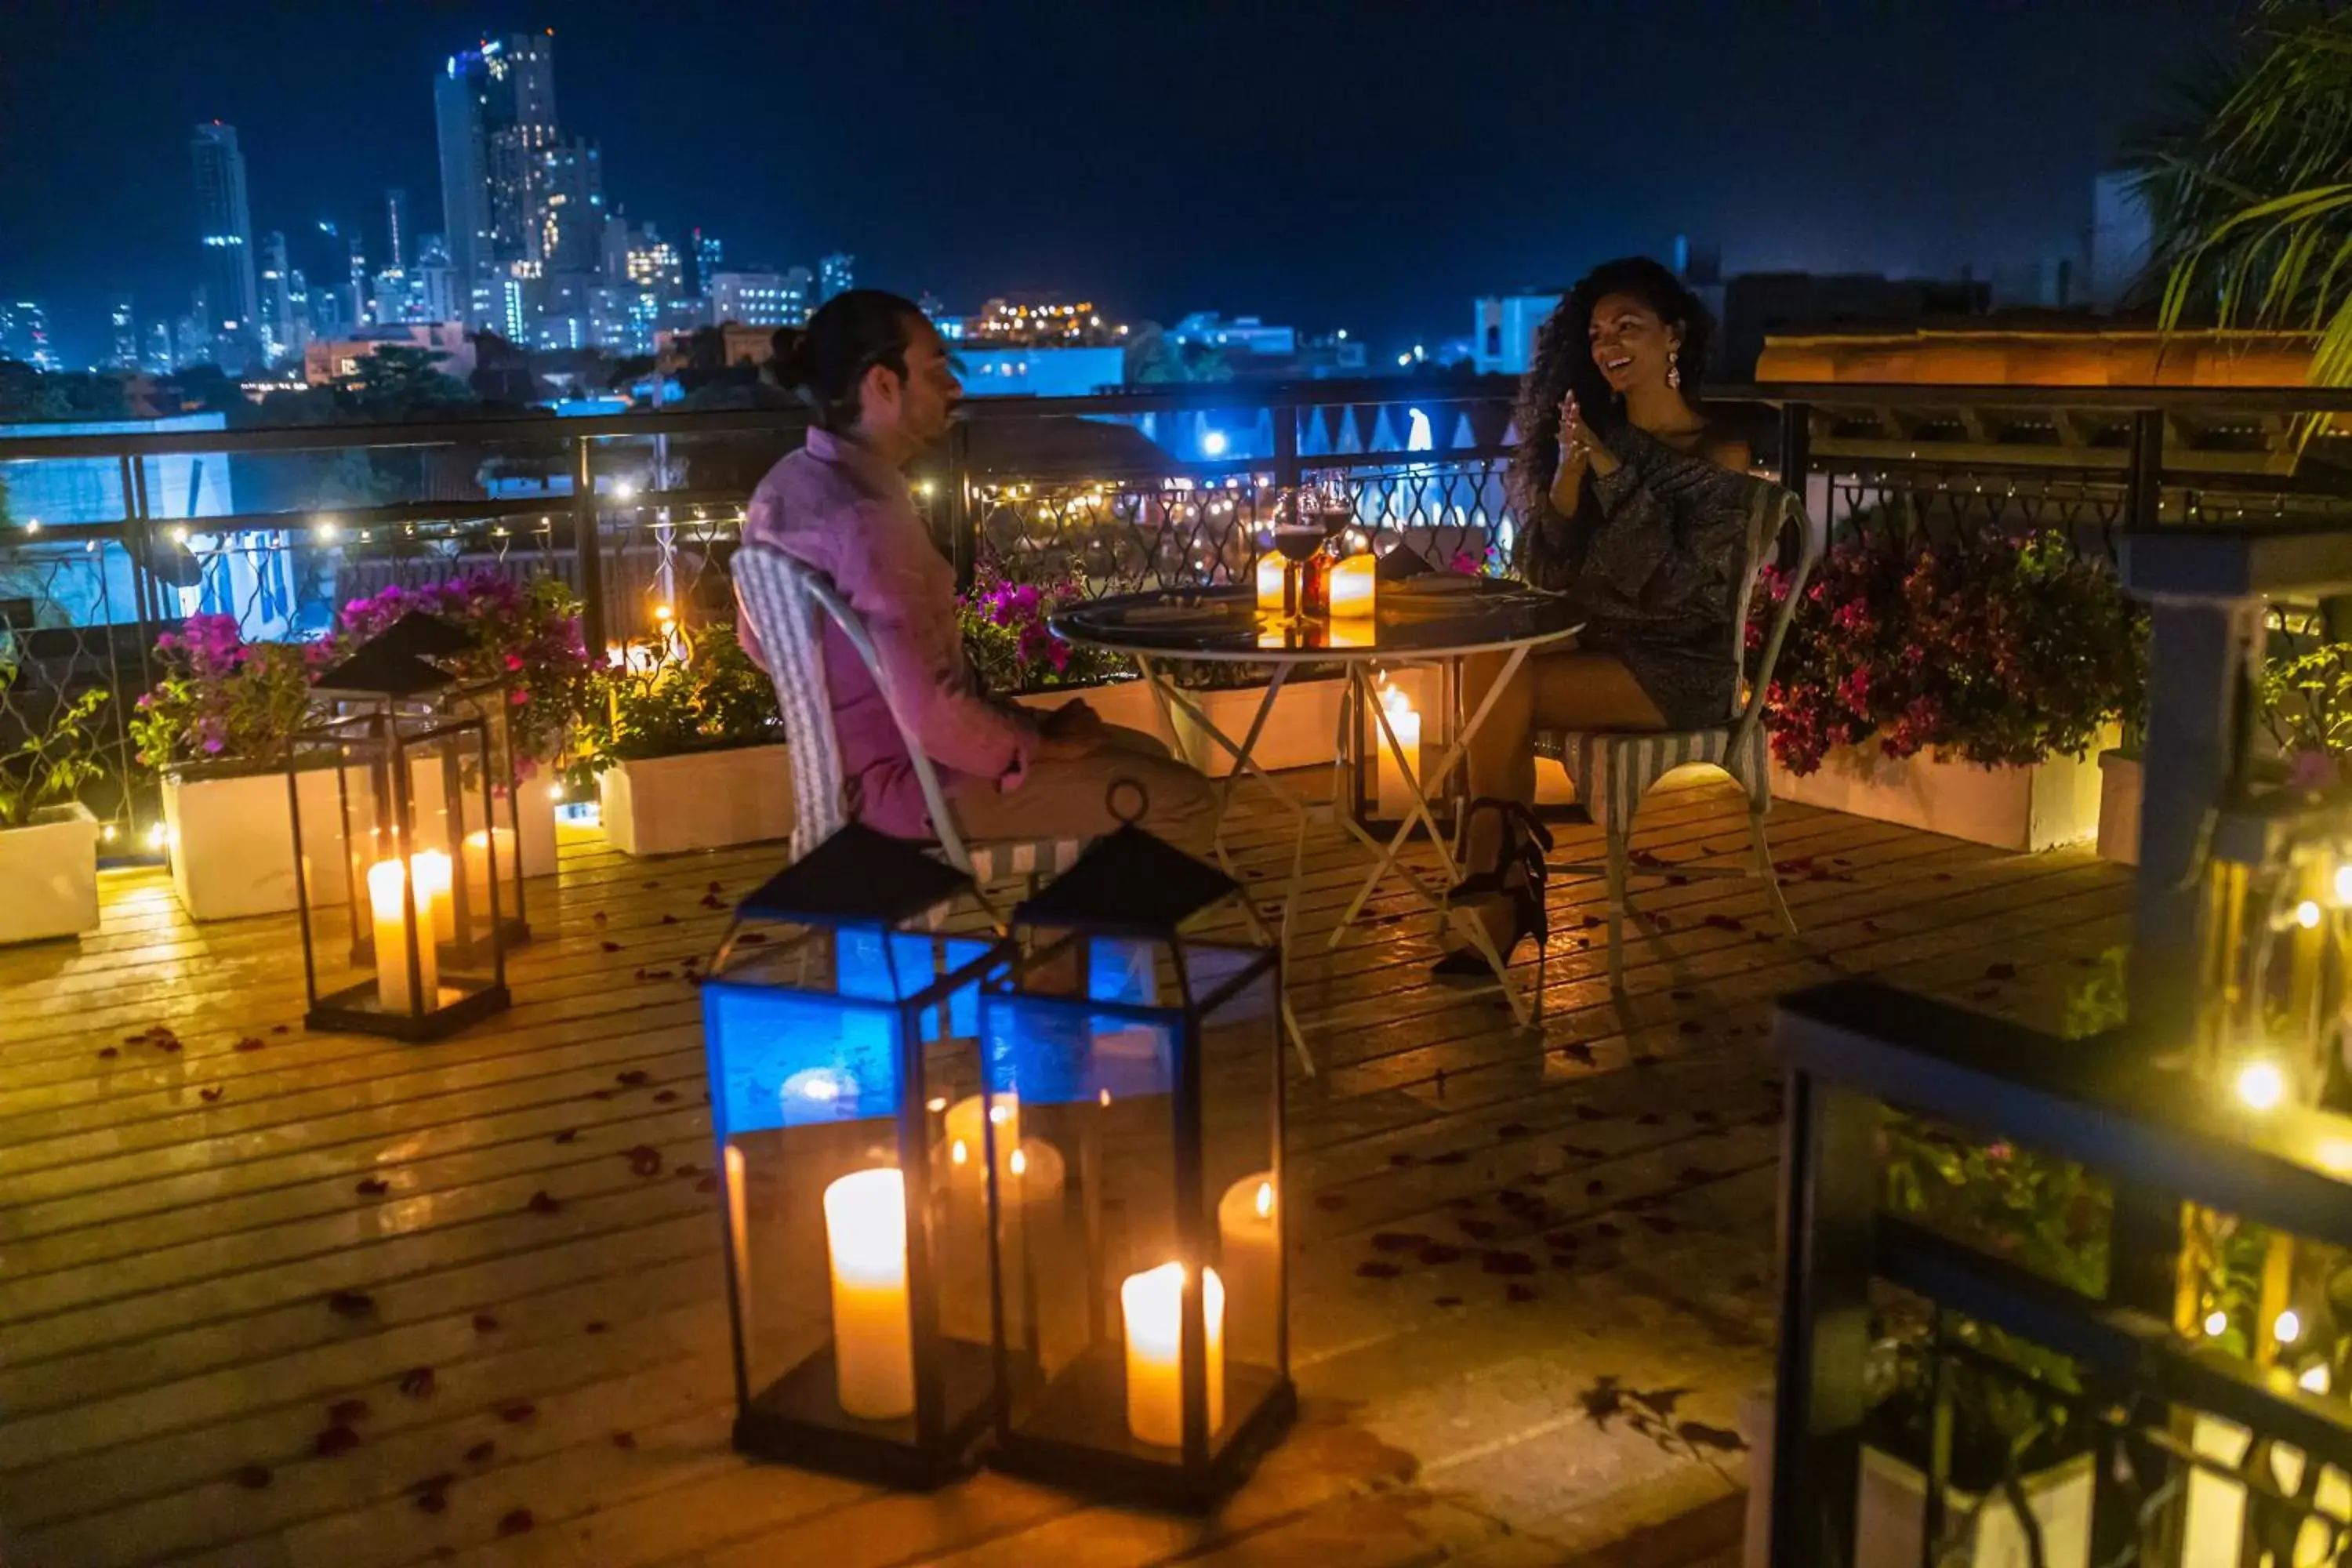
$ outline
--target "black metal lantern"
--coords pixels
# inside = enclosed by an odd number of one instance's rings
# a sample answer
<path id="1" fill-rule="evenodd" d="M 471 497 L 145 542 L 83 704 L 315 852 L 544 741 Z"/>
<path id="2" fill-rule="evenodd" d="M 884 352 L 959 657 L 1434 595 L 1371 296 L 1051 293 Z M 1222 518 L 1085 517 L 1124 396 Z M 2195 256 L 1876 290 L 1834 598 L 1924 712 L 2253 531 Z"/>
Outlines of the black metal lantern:
<path id="1" fill-rule="evenodd" d="M 985 1232 L 990 1139 L 979 1091 L 977 987 L 997 941 L 992 933 L 946 935 L 937 926 L 971 879 L 909 844 L 851 824 L 741 901 L 702 989 L 713 1120 L 719 1151 L 738 1398 L 735 1447 L 747 1453 L 896 1484 L 932 1486 L 966 1468 L 994 1409 Z"/>
<path id="2" fill-rule="evenodd" d="M 1231 879 L 1129 825 L 1091 847 L 1066 875 L 1014 911 L 1013 941 L 982 988 L 985 1085 L 992 1130 L 1020 1161 L 997 1172 L 992 1230 L 1001 1405 L 995 1463 L 1042 1479 L 1192 1506 L 1207 1504 L 1238 1482 L 1296 1413 L 1287 1362 L 1279 952 L 1265 947 L 1187 938 L 1181 928 L 1240 889 Z"/>
<path id="3" fill-rule="evenodd" d="M 524 875 L 521 863 L 520 781 L 512 740 L 513 686 L 505 680 L 467 684 L 453 679 L 436 706 L 453 715 L 479 714 L 488 728 L 492 773 L 483 796 L 481 818 L 467 840 L 469 853 L 479 862 L 494 846 L 501 883 L 499 900 L 501 936 L 509 948 L 529 941 Z M 446 670 L 453 661 L 479 648 L 476 634 L 430 612 L 413 610 L 405 613 L 365 645 L 387 655 L 405 655 Z M 428 814 L 438 808 L 432 782 L 421 783 L 422 806 Z"/>
<path id="4" fill-rule="evenodd" d="M 288 773 L 309 1005 L 307 1027 L 378 1033 L 413 1041 L 436 1038 L 507 1005 L 500 897 L 509 847 L 488 828 L 488 730 L 481 712 L 452 695 L 449 677 L 413 656 L 370 643 L 314 679 L 319 710 L 295 738 L 292 758 L 329 752 L 336 763 L 338 810 L 331 817 L 304 816 L 294 766 Z"/>

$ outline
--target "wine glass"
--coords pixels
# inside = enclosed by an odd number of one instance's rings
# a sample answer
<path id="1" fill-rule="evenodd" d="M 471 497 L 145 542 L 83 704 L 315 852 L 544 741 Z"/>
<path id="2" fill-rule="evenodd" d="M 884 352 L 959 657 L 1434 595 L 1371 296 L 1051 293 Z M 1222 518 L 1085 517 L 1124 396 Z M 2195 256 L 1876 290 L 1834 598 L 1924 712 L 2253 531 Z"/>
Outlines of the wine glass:
<path id="1" fill-rule="evenodd" d="M 1307 510 L 1303 497 L 1293 495 L 1278 504 L 1272 531 L 1273 544 L 1284 560 L 1284 608 L 1286 618 L 1295 621 L 1306 618 L 1300 579 L 1305 565 L 1321 551 L 1326 537 L 1320 521 Z"/>
<path id="2" fill-rule="evenodd" d="M 1333 476 L 1318 480 L 1307 493 L 1307 511 L 1327 540 L 1337 540 L 1355 523 L 1356 510 L 1355 499 L 1344 478 Z"/>

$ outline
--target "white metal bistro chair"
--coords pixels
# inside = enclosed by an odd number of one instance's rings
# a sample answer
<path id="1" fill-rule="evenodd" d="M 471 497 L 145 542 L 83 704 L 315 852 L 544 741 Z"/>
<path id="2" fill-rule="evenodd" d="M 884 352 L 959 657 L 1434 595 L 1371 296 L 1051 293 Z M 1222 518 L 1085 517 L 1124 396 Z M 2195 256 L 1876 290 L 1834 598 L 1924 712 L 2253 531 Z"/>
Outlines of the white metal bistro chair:
<path id="1" fill-rule="evenodd" d="M 1802 589 L 1826 545 L 1826 523 L 1808 517 L 1798 496 L 1778 486 L 1759 485 L 1748 521 L 1746 561 L 1731 631 L 1733 661 L 1743 676 L 1725 725 L 1681 731 L 1546 732 L 1537 736 L 1537 752 L 1560 762 L 1575 786 L 1580 807 L 1605 837 L 1606 865 L 1554 865 L 1554 871 L 1606 874 L 1610 979 L 1612 989 L 1622 988 L 1623 918 L 1631 911 L 1628 886 L 1633 824 L 1643 796 L 1665 775 L 1684 766 L 1706 763 L 1730 775 L 1746 792 L 1754 864 L 1748 870 L 1676 863 L 1670 875 L 1748 875 L 1762 879 L 1772 911 L 1791 936 L 1798 931 L 1780 889 L 1764 826 L 1771 801 L 1767 739 L 1761 723 L 1764 698 Z M 1752 595 L 1783 534 L 1793 527 L 1800 540 L 1795 576 L 1759 651 L 1751 658 L 1745 635 Z"/>
<path id="2" fill-rule="evenodd" d="M 745 616 L 770 665 L 790 748 L 795 803 L 792 851 L 796 859 L 848 821 L 840 752 L 825 678 L 821 614 L 839 627 L 880 689 L 915 769 L 941 856 L 981 885 L 1009 877 L 1034 878 L 1065 869 L 1076 859 L 1083 842 L 1076 838 L 973 841 L 963 833 L 932 764 L 896 702 L 875 646 L 860 617 L 824 574 L 771 546 L 746 543 L 733 556 L 732 572 Z"/>

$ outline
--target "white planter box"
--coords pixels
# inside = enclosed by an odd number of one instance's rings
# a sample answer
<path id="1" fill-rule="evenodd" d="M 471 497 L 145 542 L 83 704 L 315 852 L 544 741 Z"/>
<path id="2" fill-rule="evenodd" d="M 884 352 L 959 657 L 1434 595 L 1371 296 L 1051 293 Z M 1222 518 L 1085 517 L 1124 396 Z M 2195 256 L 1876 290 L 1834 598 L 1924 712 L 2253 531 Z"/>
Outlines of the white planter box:
<path id="1" fill-rule="evenodd" d="M 1176 742 L 1149 682 L 1138 679 L 1091 687 L 1067 688 L 1018 695 L 1012 700 L 1017 706 L 1046 713 L 1075 699 L 1086 700 L 1106 723 L 1139 731 L 1156 738 L 1174 751 Z"/>
<path id="2" fill-rule="evenodd" d="M 1251 755 L 1255 765 L 1269 772 L 1331 763 L 1335 756 L 1339 705 L 1347 683 L 1338 679 L 1294 682 L 1284 687 Z M 1264 695 L 1263 686 L 1187 693 L 1213 725 L 1237 746 L 1245 739 Z M 1180 708 L 1175 714 L 1176 754 L 1211 777 L 1223 778 L 1234 770 L 1234 757 Z"/>
<path id="3" fill-rule="evenodd" d="M 218 779 L 164 777 L 163 801 L 173 884 L 184 910 L 197 921 L 289 911 L 297 908 L 293 831 L 285 773 L 269 773 Z M 342 855 L 336 771 L 330 767 L 306 770 L 299 775 L 306 838 L 310 850 L 310 894 L 315 904 L 343 901 L 348 879 Z"/>
<path id="4" fill-rule="evenodd" d="M 2098 830 L 2102 775 L 2091 757 L 2056 756 L 2026 767 L 1985 767 L 1922 754 L 1891 760 L 1868 742 L 1832 751 L 1815 773 L 1799 778 L 1775 762 L 1771 768 L 1771 793 L 1780 799 L 1910 826 L 2006 849 L 2036 851 L 2091 840 Z"/>
<path id="5" fill-rule="evenodd" d="M 2139 857 L 2143 778 L 2141 759 L 2112 750 L 2100 753 L 2101 792 L 2096 848 L 2103 858 L 2136 867 Z"/>
<path id="6" fill-rule="evenodd" d="M 782 745 L 757 745 L 617 763 L 597 775 L 603 828 L 612 845 L 631 856 L 654 856 L 788 838 L 795 818 L 788 750 Z"/>
<path id="7" fill-rule="evenodd" d="M 75 803 L 37 809 L 26 825 L 0 830 L 0 885 L 7 893 L 0 901 L 0 944 L 80 935 L 99 928 L 100 915 L 97 887 L 97 849 L 100 826 L 86 806 Z"/>
<path id="8" fill-rule="evenodd" d="M 1853 1568 L 1917 1568 L 1925 1523 L 1925 1477 L 1907 1463 L 1864 1446 L 1856 1498 Z M 2094 1459 L 2087 1452 L 2023 1479 L 2027 1505 L 2042 1533 L 2044 1568 L 2088 1568 Z M 1739 1424 L 1749 1446 L 1744 1568 L 1766 1568 L 1769 1560 L 1772 1462 L 1772 1395 L 1768 1388 L 1744 1403 Z M 1977 1518 L 1972 1552 L 1963 1560 L 1975 1568 L 2028 1568 L 2034 1562 L 2016 1513 L 2005 1499 L 1995 1498 Z M 1947 1488 L 1947 1528 L 1978 1506 L 1978 1496 L 1956 1488 Z M 2190 1556 L 2184 1563 L 2203 1563 L 2205 1558 Z"/>

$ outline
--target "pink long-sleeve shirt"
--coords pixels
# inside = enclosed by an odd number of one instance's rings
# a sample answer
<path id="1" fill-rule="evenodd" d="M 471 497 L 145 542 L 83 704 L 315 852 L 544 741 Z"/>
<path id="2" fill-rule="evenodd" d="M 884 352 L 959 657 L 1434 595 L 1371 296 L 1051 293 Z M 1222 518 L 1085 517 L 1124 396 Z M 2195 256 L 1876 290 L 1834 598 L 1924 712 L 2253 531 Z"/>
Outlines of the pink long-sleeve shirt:
<path id="1" fill-rule="evenodd" d="M 1039 732 L 1032 720 L 982 697 L 965 660 L 959 626 L 953 569 L 934 545 L 901 473 L 851 440 L 811 429 L 803 447 L 780 460 L 761 481 L 748 505 L 743 540 L 774 547 L 825 574 L 863 620 L 909 728 L 950 790 L 961 775 L 993 781 L 1002 788 L 1017 788 L 1025 775 Z M 848 639 L 829 622 L 823 633 L 826 682 L 854 816 L 874 828 L 900 837 L 926 837 L 932 829 L 908 752 L 878 688 Z M 765 668 L 767 660 L 743 616 L 743 646 Z"/>

